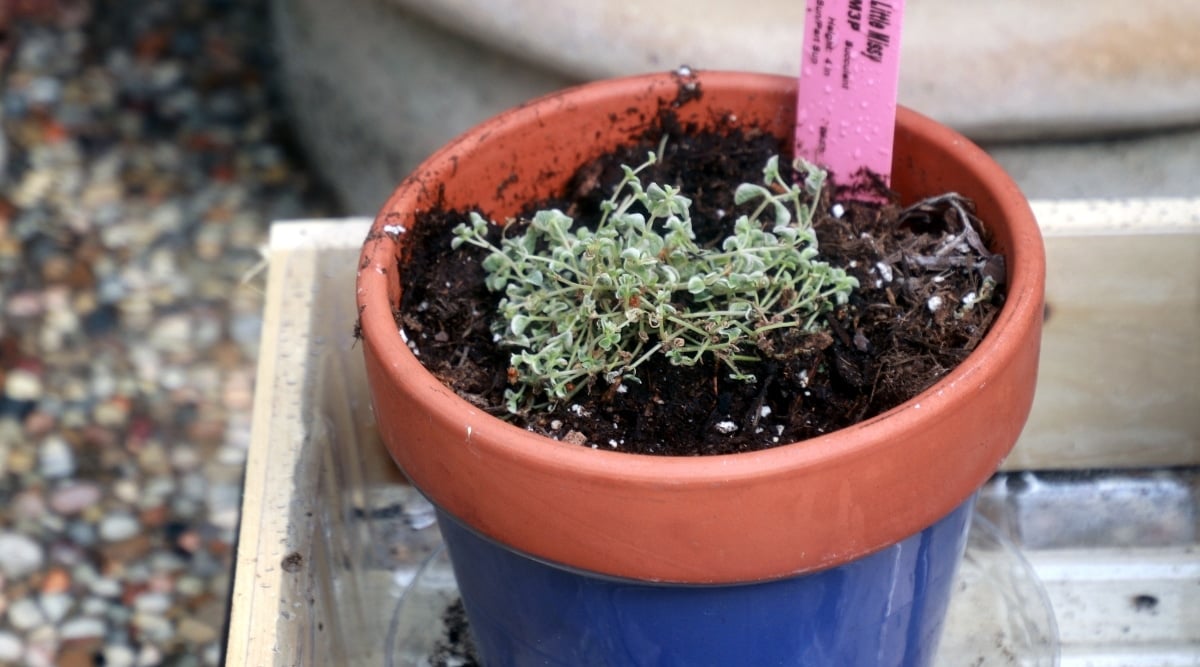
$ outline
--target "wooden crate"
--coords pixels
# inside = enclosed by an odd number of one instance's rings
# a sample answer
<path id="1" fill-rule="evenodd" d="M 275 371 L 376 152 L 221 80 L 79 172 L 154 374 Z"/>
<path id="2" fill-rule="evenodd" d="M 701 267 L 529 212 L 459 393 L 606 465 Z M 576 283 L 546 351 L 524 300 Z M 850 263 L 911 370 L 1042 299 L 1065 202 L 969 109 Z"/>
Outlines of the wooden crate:
<path id="1" fill-rule="evenodd" d="M 400 593 L 439 540 L 426 515 L 410 513 L 422 506 L 378 444 L 366 395 L 361 356 L 351 333 L 355 314 L 353 284 L 357 255 L 368 219 L 281 222 L 271 228 L 268 287 L 227 652 L 228 666 L 382 665 L 387 630 Z M 1167 468 L 1200 464 L 1200 199 L 1034 202 L 1046 238 L 1049 306 L 1038 393 L 1029 425 L 1004 468 L 1009 471 Z M 1062 637 L 1063 666 L 1200 665 L 1200 556 L 1194 495 L 1191 501 L 1192 540 L 1149 547 L 1128 546 L 1028 548 L 1024 551 L 1049 593 Z M 1129 601 L 1148 595 L 1157 601 L 1151 613 Z"/>

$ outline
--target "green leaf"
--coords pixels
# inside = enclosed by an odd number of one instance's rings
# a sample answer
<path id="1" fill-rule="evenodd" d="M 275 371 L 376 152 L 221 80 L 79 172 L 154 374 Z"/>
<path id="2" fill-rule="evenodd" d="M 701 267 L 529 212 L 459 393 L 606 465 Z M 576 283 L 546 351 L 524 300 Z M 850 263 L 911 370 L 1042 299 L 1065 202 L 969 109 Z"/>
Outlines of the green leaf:
<path id="1" fill-rule="evenodd" d="M 664 228 L 670 232 L 670 237 L 676 237 L 690 241 L 695 239 L 693 228 L 689 220 L 681 218 L 677 216 L 670 216 L 664 224 Z M 675 241 L 679 245 L 684 245 L 686 244 Z"/>
<path id="2" fill-rule="evenodd" d="M 730 311 L 741 317 L 748 317 L 752 311 L 753 307 L 751 303 L 747 301 L 731 301 L 727 308 Z"/>
<path id="3" fill-rule="evenodd" d="M 532 321 L 530 317 L 520 314 L 513 317 L 510 324 L 510 331 L 517 336 L 521 336 Z"/>
<path id="4" fill-rule="evenodd" d="M 787 206 L 776 199 L 773 204 L 775 215 L 774 222 L 778 224 L 788 224 L 791 220 L 791 213 Z"/>
<path id="5" fill-rule="evenodd" d="M 769 158 L 763 169 L 763 182 L 770 183 L 780 179 L 779 168 L 779 159 L 777 154 Z"/>
<path id="6" fill-rule="evenodd" d="M 734 201 L 736 205 L 742 205 L 759 198 L 770 198 L 771 192 L 762 186 L 748 183 L 744 183 L 737 187 L 734 194 Z"/>
<path id="7" fill-rule="evenodd" d="M 507 284 L 506 276 L 494 274 L 485 278 L 485 285 L 489 291 L 496 292 L 504 291 Z"/>
<path id="8" fill-rule="evenodd" d="M 534 215 L 531 221 L 530 226 L 535 229 L 544 231 L 552 236 L 564 235 L 569 229 L 573 223 L 573 219 L 557 209 L 540 210 Z"/>

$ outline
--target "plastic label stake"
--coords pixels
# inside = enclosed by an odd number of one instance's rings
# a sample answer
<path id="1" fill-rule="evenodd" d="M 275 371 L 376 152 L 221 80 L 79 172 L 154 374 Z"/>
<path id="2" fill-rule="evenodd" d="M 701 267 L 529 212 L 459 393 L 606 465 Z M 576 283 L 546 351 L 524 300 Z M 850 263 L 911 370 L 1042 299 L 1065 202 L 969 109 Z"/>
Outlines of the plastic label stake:
<path id="1" fill-rule="evenodd" d="M 862 199 L 869 194 L 869 185 L 880 178 L 885 186 L 890 183 L 899 68 L 899 50 L 904 0 L 807 0 L 804 46 L 798 90 L 795 141 L 795 155 L 826 168 L 840 187 L 849 189 L 850 198 Z"/>

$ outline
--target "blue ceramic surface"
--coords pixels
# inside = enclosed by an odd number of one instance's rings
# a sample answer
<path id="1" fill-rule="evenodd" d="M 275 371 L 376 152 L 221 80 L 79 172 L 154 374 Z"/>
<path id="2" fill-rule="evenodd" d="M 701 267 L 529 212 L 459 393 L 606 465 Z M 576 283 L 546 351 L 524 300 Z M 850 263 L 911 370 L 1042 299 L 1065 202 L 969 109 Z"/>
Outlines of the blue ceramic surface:
<path id="1" fill-rule="evenodd" d="M 835 568 L 771 582 L 721 586 L 654 585 L 575 572 L 526 557 L 473 532 L 442 511 L 438 522 L 448 549 L 476 644 L 487 666 L 612 666 L 797 665 L 865 667 L 926 667 L 933 659 L 949 599 L 954 571 L 964 549 L 973 498 L 934 525 L 891 547 Z"/>

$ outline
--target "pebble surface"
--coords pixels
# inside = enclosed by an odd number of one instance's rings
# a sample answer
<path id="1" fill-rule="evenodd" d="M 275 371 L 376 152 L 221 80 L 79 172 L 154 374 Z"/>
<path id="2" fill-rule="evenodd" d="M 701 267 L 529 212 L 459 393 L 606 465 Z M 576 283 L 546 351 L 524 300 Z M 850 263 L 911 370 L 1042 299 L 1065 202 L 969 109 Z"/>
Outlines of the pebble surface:
<path id="1" fill-rule="evenodd" d="M 273 78 L 267 0 L 28 0 L 0 4 L 0 385 L 0 665 L 220 665 L 251 407 L 263 294 L 262 251 L 272 219 L 330 216 L 337 207 L 319 192 L 291 150 Z"/>

